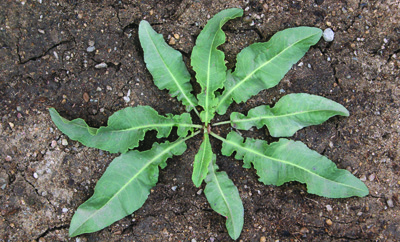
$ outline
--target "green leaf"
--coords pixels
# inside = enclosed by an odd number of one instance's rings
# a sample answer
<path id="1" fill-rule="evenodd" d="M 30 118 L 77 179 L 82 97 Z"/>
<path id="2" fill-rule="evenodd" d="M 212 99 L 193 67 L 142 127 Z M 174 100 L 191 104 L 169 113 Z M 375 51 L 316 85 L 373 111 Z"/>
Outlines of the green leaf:
<path id="1" fill-rule="evenodd" d="M 247 117 L 245 115 L 235 112 L 231 113 L 231 123 L 234 128 L 247 130 L 254 126 L 260 128 L 265 125 L 267 126 L 270 133 L 273 137 L 285 137 L 292 136 L 297 131 L 308 126 L 320 124 L 332 117 L 336 115 L 349 116 L 347 109 L 340 104 L 326 98 L 319 96 L 300 93 L 302 94 L 290 94 L 283 97 L 277 102 L 273 108 L 266 105 L 256 107 L 249 111 Z"/>
<path id="2" fill-rule="evenodd" d="M 214 115 L 215 109 L 217 102 L 215 95 L 215 90 L 222 88 L 226 78 L 226 68 L 224 60 L 224 53 L 216 48 L 225 42 L 225 35 L 221 28 L 228 20 L 241 16 L 242 16 L 244 10 L 233 8 L 224 10 L 217 14 L 211 19 L 208 22 L 197 38 L 195 47 L 193 49 L 191 57 L 191 63 L 196 73 L 196 78 L 202 89 L 200 94 L 196 95 L 199 101 L 199 105 L 203 107 L 204 111 L 200 115 L 202 121 L 207 125 Z"/>
<path id="3" fill-rule="evenodd" d="M 238 54 L 236 69 L 232 74 L 229 70 L 225 84 L 225 89 L 219 100 L 216 111 L 220 114 L 224 114 L 229 105 L 232 103 L 232 99 L 237 103 L 244 102 L 264 89 L 267 89 L 277 85 L 284 76 L 297 61 L 301 59 L 311 46 L 317 43 L 322 35 L 322 31 L 318 28 L 306 27 L 298 27 L 284 30 L 277 33 L 267 42 L 263 43 L 255 43 L 244 49 Z"/>
<path id="4" fill-rule="evenodd" d="M 192 93 L 192 86 L 189 81 L 191 77 L 182 59 L 182 54 L 165 43 L 162 35 L 155 32 L 147 21 L 141 20 L 139 27 L 139 37 L 141 45 L 144 51 L 144 58 L 147 67 L 154 79 L 154 82 L 160 90 L 167 89 L 172 97 L 176 97 L 187 107 L 187 111 L 193 109 L 197 112 L 195 108 L 197 104 L 197 100 Z"/>
<path id="5" fill-rule="evenodd" d="M 307 184 L 308 193 L 331 198 L 342 198 L 354 196 L 366 196 L 369 192 L 367 187 L 358 179 L 352 175 L 349 171 L 337 168 L 335 164 L 327 158 L 310 149 L 304 143 L 282 139 L 269 145 L 266 141 L 247 138 L 243 144 L 243 138 L 235 132 L 231 132 L 225 139 L 214 134 L 214 136 L 223 141 L 222 154 L 229 156 L 236 150 L 235 159 L 243 160 L 245 168 L 250 168 L 252 163 L 257 171 L 261 182 L 268 185 L 275 185 L 279 186 L 287 182 L 296 181 Z"/>
<path id="6" fill-rule="evenodd" d="M 213 155 L 213 160 L 210 164 L 208 168 L 209 172 L 205 180 L 207 184 L 205 188 L 204 192 L 209 203 L 212 209 L 226 218 L 226 227 L 231 238 L 235 240 L 239 237 L 243 227 L 244 219 L 244 210 L 242 202 L 238 191 L 235 185 L 229 178 L 226 172 L 217 172 L 218 168 L 215 162 L 215 155 Z"/>
<path id="7" fill-rule="evenodd" d="M 181 155 L 186 149 L 185 139 L 182 138 L 172 143 L 167 142 L 160 144 L 154 144 L 151 150 L 140 152 L 136 150 L 130 151 L 114 159 L 96 185 L 93 196 L 80 206 L 75 213 L 72 219 L 69 231 L 70 238 L 85 233 L 89 233 L 97 231 L 132 213 L 141 207 L 148 197 L 151 188 L 155 186 L 158 180 L 159 171 L 158 166 L 166 167 L 166 160 L 174 155 Z"/>
<path id="8" fill-rule="evenodd" d="M 197 154 L 196 154 L 193 166 L 192 180 L 196 187 L 199 187 L 207 175 L 208 171 L 208 167 L 212 159 L 213 155 L 211 146 L 208 133 L 206 132 L 205 131 L 203 141 Z"/>
<path id="9" fill-rule="evenodd" d="M 158 130 L 157 138 L 168 137 L 171 131 L 173 126 L 178 126 L 178 135 L 182 137 L 187 135 L 188 131 L 193 127 L 190 114 L 186 113 L 174 116 L 170 114 L 166 117 L 158 115 L 157 111 L 148 106 L 138 106 L 133 108 L 129 107 L 116 112 L 108 119 L 108 126 L 103 126 L 97 129 L 88 126 L 84 120 L 80 119 L 75 119 L 70 121 L 60 116 L 58 112 L 53 108 L 48 109 L 53 121 L 59 129 L 71 139 L 76 140 L 89 147 L 93 147 L 115 153 L 119 152 L 124 153 L 129 149 L 137 147 L 140 140 L 143 140 L 146 131 L 151 130 Z"/>

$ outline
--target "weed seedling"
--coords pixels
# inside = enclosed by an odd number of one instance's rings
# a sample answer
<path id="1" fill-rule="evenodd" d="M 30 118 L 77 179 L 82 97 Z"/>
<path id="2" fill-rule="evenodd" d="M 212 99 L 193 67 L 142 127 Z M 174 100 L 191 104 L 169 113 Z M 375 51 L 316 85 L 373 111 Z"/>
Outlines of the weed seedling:
<path id="1" fill-rule="evenodd" d="M 212 209 L 226 218 L 226 227 L 231 239 L 237 239 L 240 235 L 244 221 L 244 210 L 238 190 L 225 172 L 219 171 L 216 162 L 217 158 L 212 149 L 211 141 L 222 142 L 222 155 L 231 156 L 235 151 L 235 158 L 243 161 L 243 166 L 247 168 L 254 167 L 261 183 L 278 186 L 291 181 L 297 181 L 306 184 L 309 193 L 330 198 L 343 198 L 353 196 L 365 196 L 369 193 L 367 187 L 347 170 L 338 169 L 334 163 L 327 158 L 310 149 L 304 143 L 283 138 L 276 142 L 270 143 L 263 140 L 242 137 L 238 132 L 231 131 L 225 138 L 213 132 L 211 127 L 221 125 L 231 125 L 233 130 L 248 130 L 252 127 L 260 128 L 266 125 L 272 137 L 288 137 L 304 127 L 320 124 L 335 115 L 348 116 L 348 111 L 342 105 L 323 97 L 303 93 L 286 95 L 276 102 L 274 106 L 262 105 L 249 110 L 246 115 L 234 111 L 230 116 L 230 120 L 213 123 L 214 114 L 225 114 L 228 107 L 233 101 L 237 103 L 245 102 L 262 90 L 276 86 L 293 65 L 301 59 L 311 46 L 317 43 L 321 37 L 322 32 L 319 28 L 305 27 L 290 28 L 277 33 L 267 42 L 253 44 L 239 52 L 235 71 L 227 70 L 224 53 L 217 48 L 225 42 L 225 35 L 221 28 L 228 20 L 242 16 L 242 9 L 227 9 L 214 16 L 201 31 L 191 55 L 191 64 L 202 91 L 195 96 L 190 81 L 190 75 L 182 59 L 181 53 L 167 45 L 162 35 L 155 32 L 147 21 L 141 21 L 139 28 L 139 37 L 144 53 L 144 58 L 147 68 L 152 75 L 156 86 L 160 89 L 166 89 L 184 105 L 187 111 L 199 116 L 202 124 L 193 124 L 190 113 L 162 116 L 149 106 L 128 107 L 114 113 L 108 120 L 108 125 L 97 128 L 89 127 L 83 119 L 69 121 L 61 117 L 54 108 L 49 109 L 52 119 L 59 129 L 71 139 L 76 140 L 89 147 L 93 147 L 121 155 L 113 160 L 97 183 L 93 195 L 77 209 L 72 219 L 69 231 L 71 237 L 100 230 L 141 208 L 158 179 L 159 169 L 166 167 L 168 158 L 183 154 L 187 148 L 185 142 L 197 135 L 202 135 L 202 142 L 193 162 L 192 181 L 197 188 L 205 182 L 204 193 Z M 136 149 L 148 130 L 156 130 L 158 139 L 168 137 L 173 127 L 177 127 L 177 134 L 179 138 L 172 142 L 167 141 L 154 144 L 151 149 L 142 152 Z"/>

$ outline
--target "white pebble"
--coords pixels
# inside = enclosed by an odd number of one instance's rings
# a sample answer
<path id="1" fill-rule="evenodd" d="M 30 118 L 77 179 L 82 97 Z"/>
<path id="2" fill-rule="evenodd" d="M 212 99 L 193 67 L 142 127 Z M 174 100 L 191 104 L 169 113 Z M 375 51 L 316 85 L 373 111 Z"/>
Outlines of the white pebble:
<path id="1" fill-rule="evenodd" d="M 178 186 L 174 186 L 170 188 L 174 191 L 176 191 L 177 187 Z"/>
<path id="2" fill-rule="evenodd" d="M 299 67 L 303 66 L 304 63 L 302 62 L 301 61 L 298 65 Z"/>
<path id="3" fill-rule="evenodd" d="M 131 93 L 130 89 L 129 89 L 126 96 L 123 97 L 124 101 L 128 103 L 130 101 L 130 97 L 129 97 Z"/>
<path id="4" fill-rule="evenodd" d="M 328 210 L 329 212 L 332 211 L 332 206 L 330 205 L 326 205 L 327 212 Z"/>
<path id="5" fill-rule="evenodd" d="M 87 52 L 89 52 L 89 53 L 94 51 L 95 49 L 95 47 L 94 46 L 90 46 L 87 48 Z"/>
<path id="6" fill-rule="evenodd" d="M 368 177 L 369 181 L 373 181 L 375 178 L 375 174 L 372 174 Z"/>
<path id="7" fill-rule="evenodd" d="M 63 146 L 67 146 L 68 145 L 68 141 L 66 139 L 62 139 L 62 144 Z"/>
<path id="8" fill-rule="evenodd" d="M 107 68 L 107 64 L 103 62 L 94 66 L 96 67 L 94 68 L 98 69 Z"/>
<path id="9" fill-rule="evenodd" d="M 394 207 L 394 204 L 392 199 L 388 199 L 387 201 L 387 205 L 391 208 Z"/>
<path id="10" fill-rule="evenodd" d="M 38 177 L 39 177 L 37 173 L 35 173 L 37 172 L 33 173 L 33 177 L 36 179 L 38 179 Z"/>
<path id="11" fill-rule="evenodd" d="M 67 213 L 68 212 L 68 208 L 63 208 L 62 211 L 63 213 Z"/>
<path id="12" fill-rule="evenodd" d="M 325 29 L 323 33 L 323 37 L 326 42 L 329 42 L 333 41 L 334 37 L 334 33 L 332 29 L 330 28 L 326 28 L 328 29 Z"/>

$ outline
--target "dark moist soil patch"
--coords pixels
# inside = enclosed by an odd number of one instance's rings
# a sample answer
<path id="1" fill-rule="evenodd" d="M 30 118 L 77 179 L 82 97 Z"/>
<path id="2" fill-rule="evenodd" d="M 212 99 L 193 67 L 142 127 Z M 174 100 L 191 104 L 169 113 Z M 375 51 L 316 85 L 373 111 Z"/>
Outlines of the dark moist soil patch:
<path id="1" fill-rule="evenodd" d="M 400 83 L 399 59 L 400 29 L 399 3 L 395 1 L 372 2 L 364 1 L 194 1 L 189 0 L 177 1 L 70 1 L 8 0 L 0 2 L 0 157 L 2 162 L 0 168 L 0 240 L 11 241 L 229 241 L 224 218 L 211 210 L 201 189 L 196 188 L 191 181 L 192 162 L 201 140 L 197 138 L 190 140 L 185 155 L 168 160 L 168 166 L 160 172 L 160 178 L 143 207 L 133 214 L 96 233 L 81 236 L 77 239 L 68 238 L 68 228 L 72 215 L 78 206 L 91 196 L 96 182 L 115 156 L 95 149 L 87 148 L 61 134 L 51 122 L 47 108 L 54 107 L 66 118 L 83 118 L 92 126 L 104 125 L 110 114 L 127 106 L 150 105 L 162 114 L 183 112 L 183 106 L 165 92 L 157 89 L 145 67 L 137 33 L 139 21 L 146 18 L 176 49 L 182 52 L 186 65 L 190 67 L 189 58 L 196 38 L 208 19 L 219 11 L 231 7 L 241 7 L 246 11 L 242 19 L 229 22 L 224 27 L 228 41 L 220 48 L 225 52 L 228 68 L 234 67 L 236 53 L 251 43 L 268 40 L 277 31 L 290 27 L 305 25 L 334 30 L 336 39 L 329 43 L 322 40 L 289 72 L 277 87 L 262 92 L 245 103 L 232 105 L 225 116 L 216 117 L 226 121 L 233 110 L 243 112 L 261 104 L 272 104 L 285 94 L 304 92 L 323 96 L 343 104 L 352 114 L 347 118 L 333 118 L 322 125 L 309 127 L 297 132 L 293 139 L 302 141 L 315 150 L 331 159 L 341 168 L 347 169 L 364 181 L 371 191 L 366 198 L 328 199 L 308 194 L 303 184 L 289 183 L 279 187 L 265 186 L 260 183 L 253 169 L 244 169 L 241 162 L 219 155 L 220 142 L 212 140 L 214 152 L 218 155 L 217 163 L 237 185 L 245 207 L 245 225 L 239 241 L 376 241 L 400 241 L 400 213 L 399 204 L 400 186 L 399 141 L 400 119 L 399 109 Z M 244 134 L 271 141 L 265 128 Z M 156 137 L 149 132 L 140 149 L 146 149 Z M 228 126 L 221 126 L 214 129 L 222 135 L 229 132 Z M 122 98 L 131 92 L 129 103 Z"/>

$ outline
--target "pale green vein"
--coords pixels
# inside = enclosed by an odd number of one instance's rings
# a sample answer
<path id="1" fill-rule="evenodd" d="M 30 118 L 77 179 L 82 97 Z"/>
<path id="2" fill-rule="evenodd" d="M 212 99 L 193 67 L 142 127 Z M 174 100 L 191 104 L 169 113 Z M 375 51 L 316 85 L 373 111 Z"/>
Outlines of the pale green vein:
<path id="1" fill-rule="evenodd" d="M 229 215 L 231 219 L 232 223 L 234 223 L 233 220 L 233 213 L 231 207 L 230 207 L 226 197 L 222 189 L 219 181 L 216 175 L 216 173 L 214 165 L 211 165 L 212 169 L 211 167 L 212 171 L 210 173 L 212 174 L 217 185 L 219 192 L 221 195 L 223 199 L 225 204 L 229 211 Z M 232 226 L 232 229 L 235 230 L 235 226 Z M 237 233 L 232 233 L 235 234 Z M 211 134 L 212 136 L 212 133 Z"/>
<path id="2" fill-rule="evenodd" d="M 304 41 L 304 39 L 301 39 L 288 46 L 284 49 L 278 54 L 267 61 L 263 64 L 258 67 L 250 73 L 242 80 L 238 82 L 235 86 L 228 90 L 226 94 L 221 98 L 217 106 L 217 110 L 221 103 L 223 103 L 230 95 L 230 94 L 245 82 L 257 72 L 265 66 L 272 62 L 274 60 L 279 57 L 284 53 L 297 44 L 302 41 Z M 309 39 L 312 35 L 308 37 Z"/>
<path id="3" fill-rule="evenodd" d="M 261 120 L 266 119 L 277 119 L 287 117 L 304 114 L 318 112 L 329 112 L 333 110 L 309 110 L 307 111 L 295 112 L 291 113 L 278 115 L 268 116 L 269 115 L 254 117 L 252 118 L 236 119 L 228 121 L 224 121 L 216 123 L 213 124 L 213 126 L 223 125 L 224 124 L 235 123 L 244 122 Z"/>
<path id="4" fill-rule="evenodd" d="M 176 79 L 176 78 L 170 70 L 166 64 L 166 62 L 160 53 L 157 47 L 154 43 L 155 42 L 154 40 L 148 31 L 147 27 L 146 29 L 145 27 L 146 32 L 151 40 L 152 40 L 151 43 L 155 49 L 158 55 L 164 64 L 165 68 L 174 81 L 176 85 L 179 89 L 182 94 L 183 94 L 185 98 L 190 104 L 193 109 L 198 116 L 200 117 L 200 116 L 193 103 L 187 96 L 185 92 L 184 92 L 182 88 L 179 84 L 179 83 Z"/>
<path id="5" fill-rule="evenodd" d="M 249 148 L 241 146 L 236 143 L 223 138 L 215 133 L 211 132 L 210 134 L 214 137 L 226 143 L 246 151 L 254 154 L 258 156 L 262 157 L 278 162 L 295 167 L 306 172 L 325 180 L 328 180 L 334 183 L 338 184 L 358 190 L 362 191 L 362 190 L 352 186 L 350 186 L 346 184 L 337 182 L 333 180 L 326 179 L 326 178 L 319 175 L 320 174 L 313 173 L 306 169 L 296 164 L 294 164 L 285 160 L 283 160 L 268 156 L 264 154 Z"/>
<path id="6" fill-rule="evenodd" d="M 93 217 L 98 213 L 106 206 L 110 203 L 108 202 L 111 201 L 116 198 L 118 198 L 118 195 L 125 190 L 125 188 L 129 185 L 143 172 L 154 162 L 165 154 L 169 152 L 177 146 L 182 143 L 200 133 L 200 131 L 198 131 L 185 138 L 180 140 L 161 152 L 153 158 L 147 162 L 145 166 L 144 166 L 126 183 L 105 203 L 102 207 L 98 209 L 93 213 L 85 220 L 81 223 L 80 224 L 77 228 L 81 227 L 81 225 L 85 223 Z"/>

